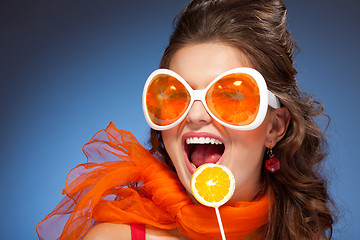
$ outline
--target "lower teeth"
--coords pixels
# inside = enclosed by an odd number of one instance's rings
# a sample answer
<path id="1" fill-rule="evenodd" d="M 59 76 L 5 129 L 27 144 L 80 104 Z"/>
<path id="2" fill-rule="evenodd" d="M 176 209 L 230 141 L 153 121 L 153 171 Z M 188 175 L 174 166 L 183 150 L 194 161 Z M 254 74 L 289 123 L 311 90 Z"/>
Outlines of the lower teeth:
<path id="1" fill-rule="evenodd" d="M 197 168 L 195 164 L 193 163 L 191 163 L 192 166 L 196 168 Z"/>

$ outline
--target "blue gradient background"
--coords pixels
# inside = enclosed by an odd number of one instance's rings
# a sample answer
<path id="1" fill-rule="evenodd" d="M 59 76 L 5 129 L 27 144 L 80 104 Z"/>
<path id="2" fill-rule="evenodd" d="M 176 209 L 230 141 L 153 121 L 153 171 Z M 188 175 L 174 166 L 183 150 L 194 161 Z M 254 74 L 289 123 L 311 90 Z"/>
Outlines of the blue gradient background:
<path id="1" fill-rule="evenodd" d="M 99 130 L 105 127 L 113 120 L 117 127 L 132 131 L 141 143 L 145 142 L 149 131 L 142 114 L 141 103 L 142 86 L 148 74 L 157 67 L 171 31 L 173 18 L 186 4 L 186 0 L 130 1 L 79 1 L 61 0 L 4 1 L 0 2 L 0 131 L 1 191 L 0 204 L 1 208 L 0 239 L 36 239 L 35 225 L 49 213 L 62 198 L 61 194 L 68 171 L 86 160 L 80 148 Z M 331 124 L 327 132 L 330 154 L 325 166 L 329 176 L 329 189 L 340 210 L 340 219 L 335 228 L 335 239 L 360 239 L 360 212 L 359 201 L 360 163 L 358 155 L 360 130 L 359 125 L 360 86 L 359 81 L 360 6 L 358 0 L 308 1 L 287 1 L 289 20 L 288 25 L 301 50 L 296 59 L 299 84 L 325 105 L 325 112 L 331 116 Z"/>

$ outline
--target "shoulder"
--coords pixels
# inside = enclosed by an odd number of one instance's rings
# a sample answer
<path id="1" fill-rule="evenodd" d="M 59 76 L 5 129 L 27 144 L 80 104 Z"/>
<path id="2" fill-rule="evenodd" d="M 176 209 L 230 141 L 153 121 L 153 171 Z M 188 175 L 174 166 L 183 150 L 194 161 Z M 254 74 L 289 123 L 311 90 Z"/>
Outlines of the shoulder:
<path id="1" fill-rule="evenodd" d="M 83 240 L 131 240 L 131 233 L 130 226 L 126 224 L 105 223 L 101 223 L 92 227 L 84 237 Z"/>

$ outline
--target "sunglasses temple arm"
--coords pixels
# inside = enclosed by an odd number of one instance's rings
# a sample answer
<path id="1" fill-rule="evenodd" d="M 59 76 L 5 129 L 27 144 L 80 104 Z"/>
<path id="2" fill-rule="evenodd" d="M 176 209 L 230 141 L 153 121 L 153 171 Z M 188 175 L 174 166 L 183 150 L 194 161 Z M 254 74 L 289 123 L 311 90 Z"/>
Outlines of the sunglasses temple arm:
<path id="1" fill-rule="evenodd" d="M 281 104 L 279 100 L 273 93 L 268 90 L 268 106 L 269 104 L 272 108 L 277 109 L 281 107 Z"/>

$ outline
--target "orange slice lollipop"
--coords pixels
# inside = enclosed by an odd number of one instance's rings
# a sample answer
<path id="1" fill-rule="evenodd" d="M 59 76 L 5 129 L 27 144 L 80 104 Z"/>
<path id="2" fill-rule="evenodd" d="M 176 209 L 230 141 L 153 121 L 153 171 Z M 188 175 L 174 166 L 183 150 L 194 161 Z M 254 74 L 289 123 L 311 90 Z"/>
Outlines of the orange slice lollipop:
<path id="1" fill-rule="evenodd" d="M 230 199 L 234 192 L 235 188 L 235 179 L 233 175 L 229 169 L 223 165 L 219 165 L 211 163 L 206 163 L 208 164 L 201 165 L 194 173 L 191 180 L 191 189 L 196 200 L 200 203 L 206 206 L 217 208 L 226 203 Z"/>

